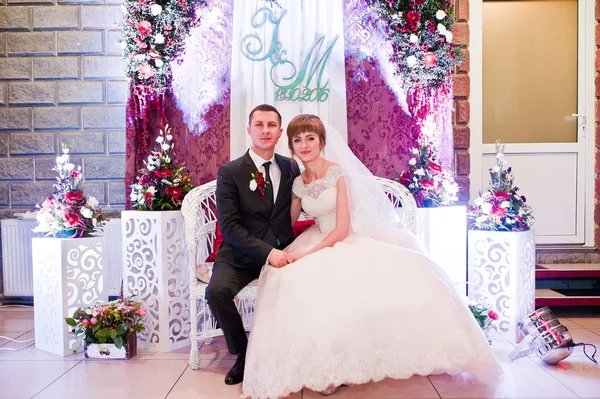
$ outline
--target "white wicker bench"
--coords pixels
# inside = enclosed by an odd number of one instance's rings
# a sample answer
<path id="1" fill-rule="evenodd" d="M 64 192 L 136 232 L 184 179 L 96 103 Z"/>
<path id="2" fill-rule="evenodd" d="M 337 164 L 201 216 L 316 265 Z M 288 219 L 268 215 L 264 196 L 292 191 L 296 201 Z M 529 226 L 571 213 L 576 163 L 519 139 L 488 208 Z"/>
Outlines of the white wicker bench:
<path id="1" fill-rule="evenodd" d="M 207 284 L 197 279 L 196 269 L 199 263 L 203 263 L 213 251 L 215 239 L 215 231 L 217 222 L 215 193 L 216 185 L 216 180 L 194 188 L 185 196 L 182 206 L 182 212 L 185 222 L 185 237 L 189 251 L 190 273 L 191 327 L 190 338 L 191 342 L 190 365 L 191 369 L 199 369 L 198 340 L 204 340 L 207 344 L 216 336 L 222 335 L 222 330 L 217 328 L 216 321 L 212 315 L 204 297 Z M 416 234 L 417 228 L 416 204 L 413 197 L 407 189 L 397 182 L 382 178 L 377 178 L 382 187 L 396 208 L 401 204 L 404 209 L 402 225 Z M 251 326 L 256 294 L 256 280 L 239 292 L 236 298 L 236 304 L 242 317 L 244 326 L 248 332 Z"/>

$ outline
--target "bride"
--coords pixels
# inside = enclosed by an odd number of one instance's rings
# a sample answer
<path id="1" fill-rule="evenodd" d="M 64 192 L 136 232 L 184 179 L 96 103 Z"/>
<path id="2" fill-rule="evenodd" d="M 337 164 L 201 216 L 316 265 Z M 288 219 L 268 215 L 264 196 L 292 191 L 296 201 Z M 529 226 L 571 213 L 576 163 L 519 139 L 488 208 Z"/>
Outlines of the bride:
<path id="1" fill-rule="evenodd" d="M 387 378 L 404 379 L 417 375 L 470 373 L 481 377 L 496 373 L 497 365 L 486 338 L 469 310 L 456 293 L 444 272 L 431 260 L 413 235 L 397 226 L 395 211 L 378 183 L 335 132 L 327 136 L 323 123 L 315 115 L 299 115 L 292 120 L 287 129 L 289 147 L 304 165 L 304 172 L 293 182 L 292 223 L 296 221 L 302 209 L 316 220 L 316 224 L 298 237 L 287 249 L 295 262 L 281 268 L 266 266 L 260 275 L 257 301 L 246 359 L 243 389 L 243 398 L 280 398 L 305 388 L 331 393 L 341 384 L 360 384 Z M 320 155 L 323 149 L 327 159 Z"/>

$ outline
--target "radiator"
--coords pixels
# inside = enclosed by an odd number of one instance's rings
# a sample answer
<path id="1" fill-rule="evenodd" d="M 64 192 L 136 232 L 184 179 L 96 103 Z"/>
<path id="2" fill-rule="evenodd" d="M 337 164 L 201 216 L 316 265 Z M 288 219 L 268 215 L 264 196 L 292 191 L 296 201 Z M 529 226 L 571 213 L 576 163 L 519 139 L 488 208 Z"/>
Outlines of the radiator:
<path id="1" fill-rule="evenodd" d="M 3 295 L 8 297 L 13 296 L 33 296 L 32 253 L 31 238 L 36 237 L 43 237 L 43 233 L 33 233 L 32 229 L 37 225 L 36 219 L 2 219 L 1 224 L 2 252 Z M 123 272 L 122 266 L 121 219 L 111 219 L 104 228 L 102 235 L 108 237 L 108 256 L 106 260 L 107 274 L 106 282 L 109 295 L 119 295 Z"/>

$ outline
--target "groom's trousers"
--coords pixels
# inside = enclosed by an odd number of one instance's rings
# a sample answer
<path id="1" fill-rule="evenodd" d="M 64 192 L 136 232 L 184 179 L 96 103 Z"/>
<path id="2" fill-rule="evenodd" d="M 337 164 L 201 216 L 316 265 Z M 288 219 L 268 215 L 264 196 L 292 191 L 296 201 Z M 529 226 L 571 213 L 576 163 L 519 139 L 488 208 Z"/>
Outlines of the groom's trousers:
<path id="1" fill-rule="evenodd" d="M 205 296 L 211 311 L 223 333 L 230 353 L 235 354 L 245 353 L 247 347 L 248 341 L 241 317 L 233 301 L 238 292 L 251 282 L 259 277 L 262 266 L 246 268 L 238 268 L 226 263 L 216 262 L 213 267 L 212 275 L 205 292 Z"/>

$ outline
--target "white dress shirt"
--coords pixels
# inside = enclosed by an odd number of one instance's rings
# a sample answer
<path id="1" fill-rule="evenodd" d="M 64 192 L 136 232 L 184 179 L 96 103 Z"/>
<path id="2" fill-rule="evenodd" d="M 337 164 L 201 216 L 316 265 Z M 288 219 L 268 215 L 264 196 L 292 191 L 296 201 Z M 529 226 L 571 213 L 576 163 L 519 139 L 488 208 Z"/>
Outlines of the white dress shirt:
<path id="1" fill-rule="evenodd" d="M 258 171 L 262 173 L 266 180 L 265 168 L 262 164 L 271 160 L 271 164 L 269 170 L 270 179 L 273 186 L 273 199 L 275 203 L 281 179 L 281 171 L 276 161 L 275 155 L 272 156 L 271 159 L 266 160 L 261 157 L 255 153 L 251 148 L 249 154 L 255 164 Z"/>

